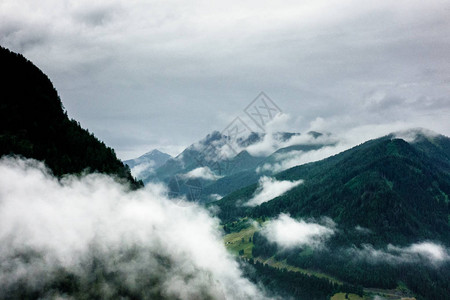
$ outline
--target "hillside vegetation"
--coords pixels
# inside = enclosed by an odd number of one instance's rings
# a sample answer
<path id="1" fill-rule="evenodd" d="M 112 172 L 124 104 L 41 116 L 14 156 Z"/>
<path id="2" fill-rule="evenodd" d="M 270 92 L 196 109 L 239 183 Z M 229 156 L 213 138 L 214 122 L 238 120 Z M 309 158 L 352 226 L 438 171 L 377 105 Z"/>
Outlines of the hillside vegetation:
<path id="1" fill-rule="evenodd" d="M 91 133 L 81 127 L 77 121 L 69 119 L 56 90 L 47 76 L 32 63 L 21 55 L 0 47 L 0 79 L 2 86 L 0 101 L 0 156 L 15 155 L 36 159 L 45 162 L 55 175 L 60 176 L 66 174 L 79 174 L 85 171 L 110 174 L 129 182 L 133 188 L 142 186 L 142 182 L 137 182 L 131 175 L 128 168 L 116 157 L 114 150 L 108 147 Z"/>

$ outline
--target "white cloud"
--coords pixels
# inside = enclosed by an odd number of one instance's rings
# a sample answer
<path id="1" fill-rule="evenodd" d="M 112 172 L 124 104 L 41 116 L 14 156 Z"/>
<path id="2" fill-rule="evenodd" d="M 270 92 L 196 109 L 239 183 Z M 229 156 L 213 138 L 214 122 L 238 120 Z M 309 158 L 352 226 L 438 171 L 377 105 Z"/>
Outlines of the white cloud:
<path id="1" fill-rule="evenodd" d="M 155 162 L 153 160 L 145 162 L 144 162 L 135 166 L 130 170 L 133 177 L 140 179 L 142 178 L 144 174 L 147 176 L 155 171 L 154 170 Z"/>
<path id="2" fill-rule="evenodd" d="M 246 206 L 256 206 L 260 205 L 277 197 L 280 196 L 291 189 L 303 183 L 303 180 L 291 181 L 278 181 L 272 177 L 263 176 L 259 180 L 257 189 L 254 194 L 252 198 L 245 203 Z"/>
<path id="3" fill-rule="evenodd" d="M 217 201 L 223 198 L 224 197 L 218 194 L 211 194 L 209 195 L 210 199 L 211 199 L 215 201 Z"/>
<path id="4" fill-rule="evenodd" d="M 282 248 L 289 248 L 309 246 L 315 248 L 321 247 L 325 241 L 335 233 L 335 223 L 330 219 L 326 219 L 325 225 L 321 225 L 316 223 L 309 223 L 302 220 L 296 220 L 285 214 L 280 214 L 277 218 L 268 222 L 263 228 L 261 232 L 268 240 L 275 243 Z"/>
<path id="5" fill-rule="evenodd" d="M 321 160 L 349 149 L 349 145 L 338 145 L 334 146 L 326 146 L 316 150 L 304 151 L 296 150 L 283 153 L 276 154 L 275 157 L 278 162 L 274 163 L 267 163 L 257 168 L 256 172 L 269 171 L 273 173 L 277 173 L 295 166 Z"/>
<path id="6" fill-rule="evenodd" d="M 326 132 L 333 131 L 333 135 L 324 135 L 316 139 L 310 137 L 305 139 L 304 135 L 294 137 L 288 142 L 292 144 L 323 144 L 325 146 L 316 150 L 305 151 L 295 150 L 287 152 L 279 153 L 275 155 L 276 162 L 266 163 L 256 169 L 257 172 L 269 171 L 273 173 L 277 173 L 292 167 L 321 160 L 349 149 L 367 141 L 368 140 L 378 138 L 396 132 L 396 137 L 400 138 L 404 138 L 407 142 L 411 142 L 419 132 L 428 136 L 435 136 L 436 134 L 429 130 L 423 129 L 410 130 L 410 124 L 402 122 L 397 122 L 382 124 L 375 124 L 360 126 L 356 126 L 351 129 L 339 129 L 340 124 L 342 125 L 343 119 L 337 120 L 334 117 L 329 119 L 320 119 L 320 128 Z M 316 125 L 312 122 L 307 131 L 313 130 Z"/>
<path id="7" fill-rule="evenodd" d="M 361 226 L 360 225 L 356 225 L 358 226 L 355 226 L 355 230 L 362 234 L 371 234 L 373 233 L 372 230 L 369 229 Z"/>
<path id="8" fill-rule="evenodd" d="M 211 297 L 215 299 L 260 299 L 265 297 L 260 290 L 243 277 L 237 263 L 224 247 L 218 220 L 209 216 L 207 211 L 197 206 L 180 206 L 167 199 L 165 187 L 158 185 L 150 185 L 141 190 L 131 191 L 108 176 L 95 174 L 79 177 L 68 176 L 60 181 L 49 175 L 43 164 L 32 160 L 9 159 L 3 158 L 0 162 L 0 297 L 22 284 L 21 289 L 39 291 L 54 280 L 63 269 L 79 278 L 79 288 L 85 291 L 96 287 L 103 297 L 119 298 L 119 288 L 144 298 L 159 294 L 164 298 L 194 299 Z M 71 296 L 54 293 L 40 296 L 45 297 Z M 94 285 L 92 279 L 99 280 Z"/>
<path id="9" fill-rule="evenodd" d="M 285 140 L 280 135 L 280 133 L 289 132 L 295 122 L 289 113 L 280 113 L 269 122 L 267 124 L 265 128 L 265 134 L 262 140 L 259 142 L 242 149 L 247 151 L 254 156 L 267 156 L 282 148 L 288 147 L 294 145 L 324 145 L 333 144 L 337 142 L 334 138 L 324 134 L 318 137 L 308 134 L 312 129 L 306 131 L 301 134 L 296 134 Z M 293 133 L 299 133 L 298 131 Z"/>
<path id="10" fill-rule="evenodd" d="M 438 265 L 450 261 L 450 254 L 449 249 L 447 249 L 442 245 L 431 242 L 422 242 L 418 243 L 414 243 L 407 247 L 401 247 L 390 244 L 384 249 L 376 249 L 371 245 L 363 245 L 362 248 L 353 248 L 348 251 L 354 259 L 366 260 L 372 263 L 379 263 L 381 262 L 394 264 L 403 263 L 417 263 L 419 262 L 428 263 L 432 265 Z"/>
<path id="11" fill-rule="evenodd" d="M 216 175 L 208 168 L 210 167 L 199 167 L 183 175 L 183 177 L 188 178 L 199 178 L 207 180 L 216 180 L 221 178 L 223 176 Z"/>
<path id="12" fill-rule="evenodd" d="M 265 129 L 265 134 L 263 138 L 260 142 L 256 143 L 245 148 L 251 155 L 256 156 L 267 156 L 271 154 L 277 150 L 283 147 L 287 142 L 277 139 L 276 133 L 280 132 L 287 131 L 288 126 L 287 125 L 290 120 L 290 115 L 281 113 L 274 117 L 271 121 L 266 124 Z"/>
<path id="13" fill-rule="evenodd" d="M 415 142 L 418 136 L 419 135 L 423 135 L 426 137 L 433 138 L 439 135 L 435 132 L 424 128 L 417 128 L 415 129 L 405 130 L 399 131 L 394 133 L 394 137 L 397 138 L 402 139 L 409 143 L 411 143 Z"/>

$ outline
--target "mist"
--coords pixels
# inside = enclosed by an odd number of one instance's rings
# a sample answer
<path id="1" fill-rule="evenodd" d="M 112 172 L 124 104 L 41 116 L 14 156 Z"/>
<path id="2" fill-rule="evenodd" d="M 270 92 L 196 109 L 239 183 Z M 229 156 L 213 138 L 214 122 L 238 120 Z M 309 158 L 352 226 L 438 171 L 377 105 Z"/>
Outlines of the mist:
<path id="1" fill-rule="evenodd" d="M 303 183 L 303 180 L 291 181 L 278 181 L 272 177 L 262 176 L 259 180 L 257 189 L 254 194 L 252 198 L 248 200 L 245 204 L 245 206 L 257 206 L 262 204 L 282 195 L 291 189 Z"/>
<path id="2" fill-rule="evenodd" d="M 261 232 L 269 241 L 277 244 L 280 248 L 289 249 L 307 246 L 313 248 L 318 248 L 323 247 L 325 242 L 335 233 L 335 228 L 336 224 L 329 218 L 324 218 L 325 224 L 324 225 L 313 222 L 307 222 L 303 220 L 297 220 L 286 214 L 280 214 L 276 219 L 269 221 L 269 223 L 264 226 Z"/>
<path id="3" fill-rule="evenodd" d="M 41 162 L 16 158 L 2 158 L 0 162 L 0 261 L 0 297 L 15 295 L 22 297 L 31 296 L 39 298 L 95 297 L 105 299 L 129 298 L 152 299 L 266 299 L 263 291 L 243 277 L 238 264 L 224 247 L 218 219 L 211 217 L 208 211 L 195 205 L 179 205 L 167 198 L 167 191 L 163 185 L 150 185 L 138 191 L 132 191 L 112 177 L 99 174 L 55 178 Z"/>
<path id="4" fill-rule="evenodd" d="M 389 244 L 383 249 L 377 249 L 367 243 L 360 248 L 356 248 L 356 247 L 346 250 L 354 260 L 363 260 L 375 264 L 380 263 L 399 264 L 403 263 L 414 264 L 420 263 L 432 266 L 439 266 L 448 262 L 450 262 L 450 250 L 439 243 L 427 241 L 423 241 L 421 242 L 413 243 L 406 247 L 402 247 Z"/>

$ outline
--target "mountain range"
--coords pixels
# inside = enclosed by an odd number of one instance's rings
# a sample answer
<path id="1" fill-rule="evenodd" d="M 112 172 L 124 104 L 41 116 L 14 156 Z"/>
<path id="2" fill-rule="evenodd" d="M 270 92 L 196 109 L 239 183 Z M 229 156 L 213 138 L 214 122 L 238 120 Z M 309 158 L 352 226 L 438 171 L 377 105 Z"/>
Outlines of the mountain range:
<path id="1" fill-rule="evenodd" d="M 260 176 L 273 173 L 272 169 L 266 167 L 273 164 L 280 163 L 292 153 L 303 153 L 320 149 L 325 146 L 330 146 L 335 143 L 334 139 L 317 132 L 309 132 L 305 134 L 286 132 L 262 133 L 254 132 L 232 144 L 229 137 L 218 132 L 214 131 L 203 139 L 191 145 L 175 157 L 167 159 L 163 164 L 147 168 L 148 164 L 145 155 L 137 159 L 125 161 L 132 169 L 144 170 L 135 175 L 146 183 L 151 182 L 165 182 L 175 195 L 186 195 L 191 201 L 209 202 L 246 185 L 257 182 Z M 189 187 L 185 186 L 191 186 L 202 190 L 195 198 L 189 192 Z M 260 148 L 265 148 L 262 152 Z"/>
<path id="2" fill-rule="evenodd" d="M 157 169 L 166 163 L 171 157 L 169 154 L 160 151 L 155 149 L 146 153 L 139 157 L 134 159 L 126 160 L 124 162 L 131 170 L 132 175 L 137 178 L 141 178 L 144 176 L 150 176 L 155 169 Z"/>
<path id="3" fill-rule="evenodd" d="M 121 162 L 112 148 L 108 147 L 74 120 L 69 119 L 56 90 L 47 76 L 23 56 L 0 47 L 0 81 L 3 87 L 0 105 L 0 156 L 32 158 L 43 162 L 58 179 L 70 174 L 77 176 L 89 173 L 106 173 L 135 190 L 150 182 L 164 183 L 169 189 L 170 196 L 200 202 L 215 216 L 223 229 L 225 246 L 237 257 L 246 278 L 266 288 L 269 295 L 291 299 L 329 299 L 332 295 L 362 299 L 414 297 L 418 299 L 447 299 L 450 291 L 450 138 L 424 129 L 414 129 L 394 133 L 366 142 L 324 159 L 304 159 L 308 155 L 335 146 L 339 141 L 329 133 L 255 132 L 234 141 L 216 130 L 174 157 L 154 149 L 138 158 Z M 95 291 L 108 288 L 96 286 L 97 279 L 115 275 L 110 272 L 98 273 L 102 263 L 93 260 L 91 278 L 81 284 L 71 273 L 46 288 L 53 291 L 81 293 L 76 285 L 86 284 Z M 20 282 L 9 299 L 27 298 Z M 120 259 L 133 256 L 137 248 L 120 254 Z M 156 256 L 163 266 L 172 265 L 165 257 Z M 31 250 L 20 257 L 25 260 L 35 254 Z M 0 261 L 0 265 L 12 266 L 6 261 Z"/>
<path id="4" fill-rule="evenodd" d="M 365 294 L 374 295 L 370 287 L 397 291 L 399 298 L 414 295 L 420 299 L 445 299 L 450 292 L 450 251 L 450 138 L 420 129 L 385 136 L 365 143 L 323 160 L 294 167 L 274 175 L 270 186 L 261 181 L 238 190 L 211 204 L 230 236 L 242 236 L 242 242 L 230 247 L 249 259 L 276 265 L 283 263 L 286 267 L 317 272 L 323 276 L 332 276 L 337 280 L 362 286 Z M 291 183 L 292 188 L 268 197 L 258 205 L 247 205 L 256 198 L 278 188 L 285 183 Z M 297 246 L 275 239 L 273 232 L 297 242 Z M 294 234 L 296 230 L 305 234 L 310 233 L 316 240 L 302 240 Z M 378 290 L 379 295 L 393 297 L 388 292 L 384 293 Z M 250 220 L 257 220 L 259 224 L 255 226 Z"/>
<path id="5" fill-rule="evenodd" d="M 395 238 L 396 242 L 410 242 L 414 239 L 436 238 L 450 244 L 449 196 L 450 192 L 450 139 L 441 135 L 428 136 L 420 130 L 416 130 L 414 141 L 407 142 L 393 134 L 368 142 L 321 161 L 298 166 L 279 173 L 273 177 L 280 181 L 294 181 L 302 179 L 304 183 L 271 200 L 256 207 L 239 206 L 237 202 L 244 203 L 253 196 L 257 188 L 257 183 L 234 192 L 215 203 L 221 210 L 220 217 L 227 222 L 246 216 L 257 217 L 272 217 L 282 213 L 288 213 L 295 217 L 314 217 L 327 216 L 343 226 L 350 228 L 360 225 L 371 230 L 375 233 L 369 241 L 373 243 L 378 239 L 388 242 Z"/>

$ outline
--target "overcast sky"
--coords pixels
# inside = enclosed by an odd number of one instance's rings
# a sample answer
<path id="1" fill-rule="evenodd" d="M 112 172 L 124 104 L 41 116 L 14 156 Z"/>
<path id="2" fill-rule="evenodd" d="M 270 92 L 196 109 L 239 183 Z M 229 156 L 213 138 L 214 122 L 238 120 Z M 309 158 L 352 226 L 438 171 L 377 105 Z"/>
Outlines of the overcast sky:
<path id="1" fill-rule="evenodd" d="M 124 159 L 135 157 L 154 148 L 174 154 L 213 130 L 222 130 L 238 115 L 255 130 L 251 120 L 246 120 L 243 110 L 263 90 L 290 119 L 285 129 L 303 132 L 309 129 L 343 132 L 355 127 L 393 129 L 418 125 L 450 136 L 450 1 L 347 1 L 211 1 L 73 0 L 0 0 L 0 44 L 24 55 L 44 71 L 55 85 L 69 114 L 110 146 Z"/>

